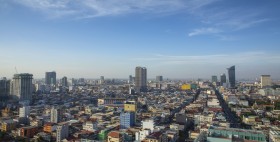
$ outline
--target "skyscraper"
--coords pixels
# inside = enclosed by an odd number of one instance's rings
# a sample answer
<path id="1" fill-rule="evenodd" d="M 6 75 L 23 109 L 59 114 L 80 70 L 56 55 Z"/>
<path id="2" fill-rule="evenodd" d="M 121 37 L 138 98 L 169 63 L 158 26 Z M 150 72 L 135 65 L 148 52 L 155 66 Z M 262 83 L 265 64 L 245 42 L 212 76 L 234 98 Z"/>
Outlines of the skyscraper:
<path id="1" fill-rule="evenodd" d="M 271 79 L 270 75 L 261 75 L 261 88 L 270 87 L 271 85 Z"/>
<path id="2" fill-rule="evenodd" d="M 230 88 L 235 88 L 235 84 L 236 80 L 235 75 L 235 66 L 230 66 L 232 67 L 228 68 L 228 74 L 229 80 Z"/>
<path id="3" fill-rule="evenodd" d="M 61 141 L 69 136 L 69 124 L 66 122 L 62 122 L 64 123 L 59 123 L 57 127 L 56 141 L 58 142 L 62 142 Z"/>
<path id="4" fill-rule="evenodd" d="M 51 112 L 51 122 L 55 123 L 59 123 L 61 121 L 62 117 L 61 109 L 59 108 L 52 107 Z"/>
<path id="5" fill-rule="evenodd" d="M 132 83 L 133 82 L 133 78 L 132 75 L 129 75 L 129 79 L 128 83 Z"/>
<path id="6" fill-rule="evenodd" d="M 225 82 L 226 84 L 226 76 L 224 73 L 222 75 L 221 73 L 220 80 L 222 86 Z"/>
<path id="7" fill-rule="evenodd" d="M 218 81 L 217 76 L 212 76 L 212 82 L 217 82 Z"/>
<path id="8" fill-rule="evenodd" d="M 4 78 L 0 79 L 0 99 L 2 100 L 6 100 L 9 94 L 10 88 L 10 80 L 5 79 L 7 78 Z"/>
<path id="9" fill-rule="evenodd" d="M 64 76 L 61 80 L 61 82 L 62 86 L 67 87 L 68 85 L 67 77 Z"/>
<path id="10" fill-rule="evenodd" d="M 144 67 L 136 67 L 135 72 L 135 91 L 138 92 L 145 92 L 147 89 L 147 69 Z"/>
<path id="11" fill-rule="evenodd" d="M 156 76 L 156 82 L 160 82 L 163 81 L 163 76 Z"/>
<path id="12" fill-rule="evenodd" d="M 11 95 L 12 95 L 14 99 L 21 101 L 25 101 L 30 102 L 32 99 L 32 83 L 33 75 L 31 74 L 25 73 L 21 73 L 23 74 L 16 74 L 14 75 L 11 87 Z"/>
<path id="13" fill-rule="evenodd" d="M 52 72 L 46 72 L 45 77 L 45 84 L 50 85 L 56 85 L 56 72 L 54 71 Z"/>

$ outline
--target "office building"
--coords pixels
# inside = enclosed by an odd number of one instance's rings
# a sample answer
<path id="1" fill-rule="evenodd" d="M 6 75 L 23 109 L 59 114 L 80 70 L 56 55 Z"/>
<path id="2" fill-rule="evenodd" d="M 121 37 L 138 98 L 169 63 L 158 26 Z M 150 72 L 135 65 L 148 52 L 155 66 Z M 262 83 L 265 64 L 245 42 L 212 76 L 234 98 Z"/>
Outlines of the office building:
<path id="1" fill-rule="evenodd" d="M 217 76 L 212 76 L 212 83 L 217 82 L 218 82 L 218 80 Z"/>
<path id="2" fill-rule="evenodd" d="M 63 87 L 67 87 L 68 85 L 67 77 L 64 76 L 61 80 L 61 83 Z"/>
<path id="3" fill-rule="evenodd" d="M 136 118 L 137 104 L 135 101 L 126 101 L 124 104 L 124 112 L 130 112 L 134 113 L 132 114 L 136 116 L 134 116 L 135 120 L 134 118 L 134 123 L 136 123 Z"/>
<path id="4" fill-rule="evenodd" d="M 120 129 L 126 129 L 130 128 L 130 127 L 135 125 L 135 113 L 133 112 L 122 112 L 120 115 Z"/>
<path id="5" fill-rule="evenodd" d="M 2 100 L 6 100 L 9 94 L 10 86 L 10 80 L 5 79 L 7 78 L 4 78 L 0 79 L 0 99 Z"/>
<path id="6" fill-rule="evenodd" d="M 61 122 L 62 116 L 62 112 L 60 108 L 58 108 L 52 107 L 51 112 L 51 122 L 56 123 L 57 123 Z"/>
<path id="7" fill-rule="evenodd" d="M 13 98 L 17 100 L 22 101 L 30 102 L 32 99 L 32 87 L 33 87 L 32 83 L 33 75 L 31 74 L 25 73 L 21 73 L 23 74 L 15 74 L 13 78 L 13 80 L 11 86 L 11 94 Z"/>
<path id="8" fill-rule="evenodd" d="M 128 83 L 133 83 L 133 76 L 131 75 L 129 75 L 129 79 Z"/>
<path id="9" fill-rule="evenodd" d="M 137 93 L 141 92 L 145 92 L 147 89 L 147 69 L 144 67 L 136 67 L 135 72 L 135 90 Z"/>
<path id="10" fill-rule="evenodd" d="M 19 108 L 19 117 L 27 118 L 29 116 L 30 112 L 30 106 L 25 106 L 25 105 Z"/>
<path id="11" fill-rule="evenodd" d="M 235 66 L 230 66 L 232 67 L 228 68 L 228 76 L 229 80 L 230 88 L 235 88 L 236 77 L 235 76 Z"/>
<path id="12" fill-rule="evenodd" d="M 156 76 L 156 82 L 162 82 L 163 80 L 163 76 Z"/>
<path id="13" fill-rule="evenodd" d="M 105 80 L 104 76 L 100 76 L 99 84 L 104 84 L 105 82 Z"/>
<path id="14" fill-rule="evenodd" d="M 56 85 L 56 72 L 54 71 L 52 72 L 46 72 L 45 77 L 45 84 L 50 85 Z"/>
<path id="15" fill-rule="evenodd" d="M 270 75 L 261 75 L 261 88 L 271 87 L 272 82 L 271 79 Z"/>
<path id="16" fill-rule="evenodd" d="M 226 75 L 225 74 L 221 74 L 220 79 L 220 80 L 222 87 L 225 82 L 226 84 Z"/>
<path id="17" fill-rule="evenodd" d="M 65 122 L 63 123 L 58 124 L 57 129 L 56 141 L 58 142 L 62 142 L 61 141 L 69 136 L 69 127 L 68 123 Z"/>

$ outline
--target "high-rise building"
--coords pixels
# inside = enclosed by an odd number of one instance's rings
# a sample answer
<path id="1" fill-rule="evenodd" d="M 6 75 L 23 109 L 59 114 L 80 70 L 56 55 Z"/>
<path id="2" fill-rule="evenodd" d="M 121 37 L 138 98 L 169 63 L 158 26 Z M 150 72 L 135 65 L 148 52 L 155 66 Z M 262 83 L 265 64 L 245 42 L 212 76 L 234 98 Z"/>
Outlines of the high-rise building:
<path id="1" fill-rule="evenodd" d="M 134 115 L 135 120 L 134 118 L 134 123 L 136 123 L 136 117 L 137 105 L 136 101 L 126 101 L 124 104 L 124 112 L 132 112 L 135 116 Z"/>
<path id="2" fill-rule="evenodd" d="M 65 123 L 59 123 L 57 127 L 56 141 L 58 142 L 62 142 L 61 141 L 69 136 L 69 126 L 67 122 L 63 122 Z"/>
<path id="3" fill-rule="evenodd" d="M 99 84 L 104 84 L 105 83 L 105 79 L 104 76 L 100 76 L 100 80 Z"/>
<path id="4" fill-rule="evenodd" d="M 261 75 L 261 88 L 270 87 L 272 83 L 271 78 L 271 76 L 269 75 Z"/>
<path id="5" fill-rule="evenodd" d="M 57 123 L 61 122 L 62 116 L 62 112 L 60 108 L 58 108 L 52 107 L 51 112 L 51 122 L 56 123 Z"/>
<path id="6" fill-rule="evenodd" d="M 56 72 L 54 71 L 52 72 L 46 72 L 45 77 L 45 83 L 48 85 L 56 85 Z"/>
<path id="7" fill-rule="evenodd" d="M 131 75 L 129 75 L 129 79 L 128 83 L 133 83 L 133 76 Z"/>
<path id="8" fill-rule="evenodd" d="M 25 106 L 25 105 L 19 108 L 19 117 L 25 117 L 25 118 L 29 116 L 30 112 L 30 106 Z"/>
<path id="9" fill-rule="evenodd" d="M 28 124 L 29 123 L 29 119 L 28 119 L 30 112 L 30 107 L 25 105 L 23 105 L 23 106 L 19 108 L 19 122 L 23 124 Z"/>
<path id="10" fill-rule="evenodd" d="M 229 80 L 230 88 L 235 88 L 236 77 L 235 76 L 235 66 L 230 66 L 232 67 L 228 68 L 228 76 Z"/>
<path id="11" fill-rule="evenodd" d="M 61 82 L 62 86 L 67 87 L 68 85 L 67 77 L 64 76 L 61 80 Z"/>
<path id="12" fill-rule="evenodd" d="M 156 76 L 156 82 L 162 82 L 163 80 L 163 76 Z"/>
<path id="13" fill-rule="evenodd" d="M 23 74 L 16 74 L 14 75 L 11 87 L 11 95 L 12 95 L 14 99 L 21 101 L 25 101 L 30 102 L 32 99 L 32 87 L 33 87 L 32 83 L 33 75 L 31 74 L 25 73 L 21 73 Z"/>
<path id="14" fill-rule="evenodd" d="M 10 80 L 5 79 L 7 78 L 4 78 L 0 79 L 0 99 L 2 100 L 6 100 L 9 94 L 10 88 Z"/>
<path id="15" fill-rule="evenodd" d="M 222 75 L 221 73 L 220 80 L 222 86 L 225 82 L 226 84 L 226 74 L 223 73 Z"/>
<path id="16" fill-rule="evenodd" d="M 139 93 L 140 92 L 145 92 L 147 89 L 147 69 L 144 67 L 136 67 L 135 72 L 135 91 Z"/>
<path id="17" fill-rule="evenodd" d="M 135 113 L 133 112 L 122 112 L 120 115 L 120 129 L 126 129 L 131 127 L 131 126 L 135 125 Z"/>
<path id="18" fill-rule="evenodd" d="M 218 82 L 218 80 L 217 76 L 212 76 L 212 82 Z"/>

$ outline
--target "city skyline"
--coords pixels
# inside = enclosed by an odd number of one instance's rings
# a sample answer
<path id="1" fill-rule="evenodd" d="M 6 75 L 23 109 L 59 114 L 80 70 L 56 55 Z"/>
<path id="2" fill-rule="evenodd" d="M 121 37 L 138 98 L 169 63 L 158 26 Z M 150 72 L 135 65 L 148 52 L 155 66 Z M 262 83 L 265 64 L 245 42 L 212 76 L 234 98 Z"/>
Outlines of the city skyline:
<path id="1" fill-rule="evenodd" d="M 35 0 L 9 1 L 1 0 L 0 11 L 1 24 L 0 29 L 0 48 L 1 52 L 0 59 L 1 66 L 0 77 L 12 78 L 16 73 L 15 66 L 19 73 L 32 73 L 34 78 L 43 78 L 46 71 L 56 71 L 58 80 L 64 76 L 77 78 L 81 77 L 88 78 L 97 78 L 101 76 L 108 78 L 125 78 L 134 73 L 135 66 L 145 66 L 148 70 L 148 78 L 154 78 L 159 74 L 166 78 L 209 78 L 213 75 L 219 75 L 227 72 L 226 67 L 236 65 L 236 78 L 258 78 L 263 74 L 270 74 L 272 79 L 279 79 L 280 64 L 279 49 L 280 28 L 279 11 L 280 2 L 276 1 L 230 1 L 212 0 L 208 1 L 202 0 L 147 1 L 143 2 L 123 0 L 116 2 L 87 0 L 82 2 L 61 1 Z"/>

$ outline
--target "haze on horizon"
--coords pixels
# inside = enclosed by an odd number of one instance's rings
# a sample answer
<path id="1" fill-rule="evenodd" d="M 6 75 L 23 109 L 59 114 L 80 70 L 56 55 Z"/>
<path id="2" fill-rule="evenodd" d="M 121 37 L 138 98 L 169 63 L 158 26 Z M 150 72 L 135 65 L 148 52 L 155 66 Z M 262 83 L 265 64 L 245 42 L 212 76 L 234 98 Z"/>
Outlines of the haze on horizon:
<path id="1" fill-rule="evenodd" d="M 49 0 L 0 0 L 0 63 L 1 67 L 0 77 L 12 78 L 16 67 L 19 73 L 32 73 L 35 78 L 44 78 L 46 71 L 56 71 L 58 79 L 64 76 L 77 78 L 81 77 L 88 78 L 98 78 L 103 75 L 107 78 L 126 78 L 130 75 L 134 75 L 135 66 L 145 66 L 148 71 L 148 78 L 153 78 L 157 75 L 161 75 L 165 78 L 209 78 L 213 75 L 227 74 L 226 68 L 236 65 L 236 78 L 256 78 L 263 74 L 269 74 L 273 78 L 280 78 L 280 5 L 280 1 L 270 0 L 265 1 L 259 0 L 249 0 L 245 1 L 239 0 L 232 1 L 212 0 L 147 0 L 143 1 L 135 0 L 102 1 L 90 0 L 79 1 L 65 0 L 61 1 Z"/>

